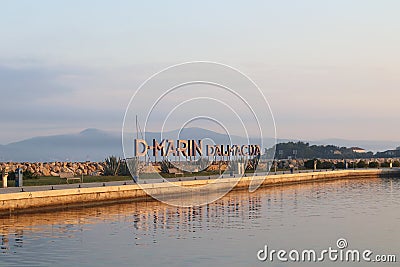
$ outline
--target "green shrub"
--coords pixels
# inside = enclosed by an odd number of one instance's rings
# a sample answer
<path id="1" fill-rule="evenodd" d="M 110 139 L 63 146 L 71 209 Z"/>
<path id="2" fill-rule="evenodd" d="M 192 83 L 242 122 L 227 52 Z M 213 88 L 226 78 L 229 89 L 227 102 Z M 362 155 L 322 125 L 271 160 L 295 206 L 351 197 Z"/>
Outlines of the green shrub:
<path id="1" fill-rule="evenodd" d="M 371 168 L 378 168 L 379 167 L 379 163 L 374 161 L 370 162 L 369 161 L 368 167 Z"/>
<path id="2" fill-rule="evenodd" d="M 24 172 L 23 173 L 23 179 L 38 179 L 39 177 L 38 175 L 31 172 L 27 170 Z"/>
<path id="3" fill-rule="evenodd" d="M 355 162 L 348 162 L 348 168 L 355 168 L 357 165 Z"/>
<path id="4" fill-rule="evenodd" d="M 320 168 L 323 169 L 331 169 L 333 165 L 333 163 L 328 161 L 324 161 L 323 163 L 322 161 Z M 318 169 L 318 165 L 317 163 L 317 167 Z"/>
<path id="5" fill-rule="evenodd" d="M 161 172 L 164 173 L 169 173 L 169 169 L 173 168 L 174 167 L 172 163 L 167 160 L 164 159 L 160 164 L 161 164 Z"/>
<path id="6" fill-rule="evenodd" d="M 379 165 L 383 168 L 386 168 L 390 166 L 390 163 L 386 161 L 382 163 Z"/>
<path id="7" fill-rule="evenodd" d="M 345 167 L 345 166 L 344 162 L 337 162 L 335 165 L 336 168 L 339 169 L 344 169 Z"/>
<path id="8" fill-rule="evenodd" d="M 119 166 L 119 161 L 115 156 L 111 156 L 105 160 L 104 175 L 107 176 L 112 176 L 117 175 L 117 170 Z"/>
<path id="9" fill-rule="evenodd" d="M 363 160 L 361 160 L 357 163 L 356 167 L 357 165 L 357 168 L 363 168 L 367 167 L 367 163 Z"/>
<path id="10" fill-rule="evenodd" d="M 314 169 L 314 161 L 316 160 L 317 162 L 317 169 L 320 169 L 322 165 L 321 161 L 316 159 L 311 159 L 312 160 L 308 160 L 304 163 L 304 167 L 307 169 Z"/>

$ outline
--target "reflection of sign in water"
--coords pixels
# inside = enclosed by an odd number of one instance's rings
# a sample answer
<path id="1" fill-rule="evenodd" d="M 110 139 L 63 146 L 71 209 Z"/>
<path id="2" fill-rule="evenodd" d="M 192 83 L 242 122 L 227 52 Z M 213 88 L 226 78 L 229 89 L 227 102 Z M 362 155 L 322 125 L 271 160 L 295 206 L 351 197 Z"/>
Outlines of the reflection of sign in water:
<path id="1" fill-rule="evenodd" d="M 148 151 L 151 150 L 153 156 L 157 156 L 160 153 L 161 156 L 181 156 L 181 155 L 186 157 L 191 156 L 255 156 L 260 155 L 260 146 L 251 144 L 247 145 L 209 145 L 203 146 L 202 140 L 175 140 L 177 141 L 166 139 L 162 140 L 160 143 L 154 138 L 152 142 L 152 145 L 148 145 L 146 141 L 142 139 L 135 139 L 134 156 L 143 156 L 147 155 Z"/>

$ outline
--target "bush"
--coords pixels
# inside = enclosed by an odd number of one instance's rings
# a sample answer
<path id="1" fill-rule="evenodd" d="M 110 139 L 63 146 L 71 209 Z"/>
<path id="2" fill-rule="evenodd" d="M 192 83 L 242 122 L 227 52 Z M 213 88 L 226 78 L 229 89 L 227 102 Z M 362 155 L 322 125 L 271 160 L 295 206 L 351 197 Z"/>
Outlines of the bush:
<path id="1" fill-rule="evenodd" d="M 117 174 L 117 170 L 119 166 L 119 161 L 115 156 L 111 156 L 105 160 L 104 175 L 107 176 L 112 176 Z"/>
<path id="2" fill-rule="evenodd" d="M 369 161 L 368 167 L 371 168 L 378 168 L 379 167 L 379 163 L 374 161 L 370 162 Z"/>
<path id="3" fill-rule="evenodd" d="M 320 168 L 323 169 L 331 169 L 333 165 L 333 163 L 328 161 L 324 161 L 323 163 L 322 161 Z M 317 167 L 318 169 L 318 165 L 317 163 Z"/>
<path id="4" fill-rule="evenodd" d="M 336 168 L 339 169 L 344 169 L 345 167 L 345 166 L 344 162 L 337 162 L 335 165 Z"/>
<path id="5" fill-rule="evenodd" d="M 127 164 L 126 161 L 121 159 L 114 156 L 109 156 L 105 161 L 104 172 L 103 176 L 129 176 L 130 172 Z"/>
<path id="6" fill-rule="evenodd" d="M 23 179 L 38 179 L 39 177 L 38 175 L 33 173 L 29 171 L 25 171 L 24 173 L 23 171 Z"/>
<path id="7" fill-rule="evenodd" d="M 304 167 L 307 169 L 314 169 L 314 161 L 317 159 L 310 159 L 312 160 L 308 160 L 304 163 Z M 317 169 L 320 169 L 322 164 L 321 165 L 321 161 L 319 160 L 317 160 Z"/>
<path id="8" fill-rule="evenodd" d="M 174 167 L 172 163 L 167 160 L 163 160 L 160 164 L 161 164 L 161 172 L 164 173 L 169 173 L 169 169 Z"/>
<path id="9" fill-rule="evenodd" d="M 382 163 L 379 165 L 383 168 L 386 168 L 390 166 L 390 163 L 386 161 Z"/>
<path id="10" fill-rule="evenodd" d="M 8 176 L 7 180 L 15 180 L 15 173 L 13 171 L 9 171 L 11 172 L 8 172 Z"/>
<path id="11" fill-rule="evenodd" d="M 348 162 L 348 168 L 351 169 L 356 167 L 358 165 L 354 162 Z"/>
<path id="12" fill-rule="evenodd" d="M 400 162 L 397 160 L 393 162 L 393 167 L 400 167 Z"/>
<path id="13" fill-rule="evenodd" d="M 120 165 L 119 163 L 118 173 L 117 171 L 118 176 L 129 176 L 131 175 L 126 160 L 123 160 L 119 159 L 119 160 Z"/>
<path id="14" fill-rule="evenodd" d="M 366 168 L 367 166 L 366 162 L 363 160 L 361 160 L 356 164 L 357 168 Z"/>
<path id="15" fill-rule="evenodd" d="M 39 176 L 29 171 L 25 171 L 24 173 L 23 171 L 23 179 L 38 179 L 39 177 Z M 15 173 L 14 171 L 10 171 L 9 173 L 8 171 L 8 178 L 6 179 L 11 180 L 15 180 Z"/>

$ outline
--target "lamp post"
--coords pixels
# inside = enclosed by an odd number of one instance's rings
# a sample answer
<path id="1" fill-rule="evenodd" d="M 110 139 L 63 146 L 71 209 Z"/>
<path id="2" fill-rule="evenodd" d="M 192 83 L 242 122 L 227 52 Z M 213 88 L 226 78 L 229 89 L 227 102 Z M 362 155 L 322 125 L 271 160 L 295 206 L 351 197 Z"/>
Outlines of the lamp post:
<path id="1" fill-rule="evenodd" d="M 1 174 L 2 178 L 2 186 L 3 188 L 7 188 L 8 184 L 7 185 L 8 173 L 8 166 L 7 166 L 2 170 Z"/>

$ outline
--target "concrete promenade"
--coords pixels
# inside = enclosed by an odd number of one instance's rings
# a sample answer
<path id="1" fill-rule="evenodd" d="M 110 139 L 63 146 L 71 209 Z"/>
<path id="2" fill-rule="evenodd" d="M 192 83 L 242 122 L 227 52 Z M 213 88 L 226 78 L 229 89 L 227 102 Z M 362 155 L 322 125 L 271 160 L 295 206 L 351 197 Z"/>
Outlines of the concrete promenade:
<path id="1" fill-rule="evenodd" d="M 261 180 L 263 186 L 273 186 L 298 183 L 315 182 L 343 179 L 372 178 L 377 178 L 387 176 L 400 177 L 400 169 L 366 169 L 364 170 L 343 170 L 316 172 L 306 172 L 290 174 L 281 174 L 259 175 L 255 177 L 230 178 L 206 177 L 197 177 L 195 181 L 193 177 L 186 177 L 169 179 L 169 182 L 163 182 L 159 179 L 150 179 L 145 183 L 135 184 L 131 181 L 127 181 L 103 183 L 95 183 L 48 186 L 40 186 L 24 187 L 24 192 L 20 192 L 22 188 L 12 188 L 0 189 L 0 216 L 4 216 L 15 213 L 32 212 L 39 212 L 44 210 L 77 206 L 81 207 L 87 205 L 98 205 L 113 201 L 136 201 L 145 200 L 150 198 L 145 191 L 150 192 L 152 196 L 169 197 L 178 197 L 182 195 L 182 187 L 188 188 L 194 188 L 208 185 L 206 193 L 234 186 L 236 190 L 248 188 L 252 179 Z"/>

